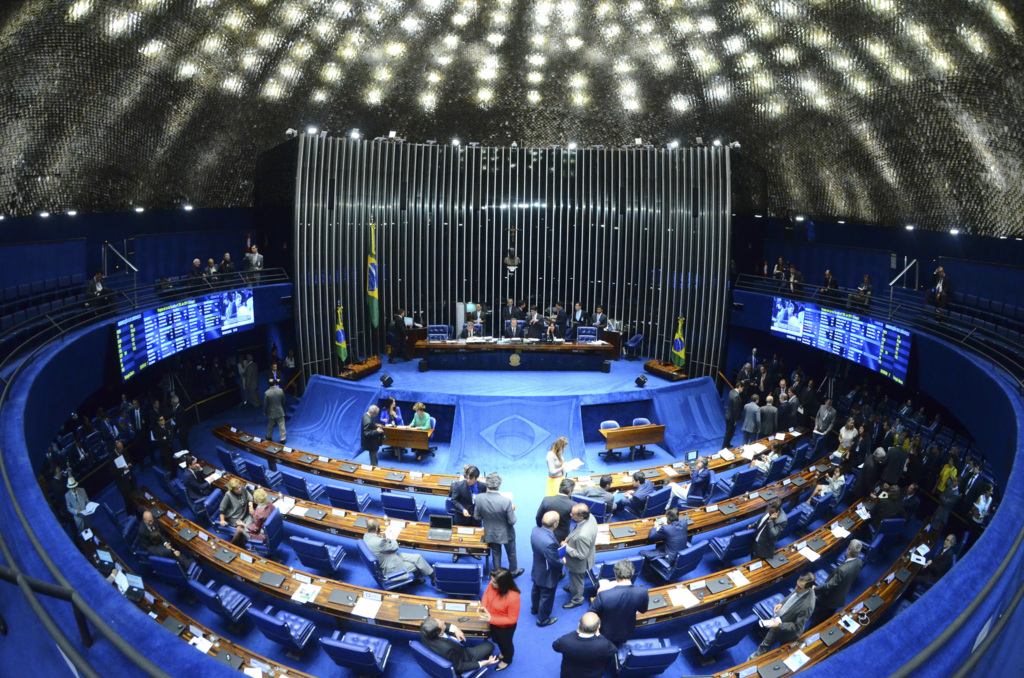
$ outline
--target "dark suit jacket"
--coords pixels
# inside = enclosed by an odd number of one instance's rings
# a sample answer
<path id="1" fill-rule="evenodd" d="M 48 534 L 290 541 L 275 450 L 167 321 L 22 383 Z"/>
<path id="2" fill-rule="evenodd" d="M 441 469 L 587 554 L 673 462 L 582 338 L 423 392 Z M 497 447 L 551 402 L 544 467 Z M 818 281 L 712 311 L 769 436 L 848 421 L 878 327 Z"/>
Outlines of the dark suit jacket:
<path id="1" fill-rule="evenodd" d="M 450 497 L 454 508 L 460 513 L 465 510 L 472 516 L 474 512 L 474 493 L 465 479 L 461 479 L 452 483 L 450 487 Z M 468 520 L 472 521 L 472 517 Z M 458 516 L 464 518 L 464 516 Z"/>
<path id="2" fill-rule="evenodd" d="M 869 454 L 865 459 L 860 473 L 854 486 L 854 497 L 860 497 L 865 495 L 874 489 L 878 479 L 878 469 L 873 455 Z"/>
<path id="3" fill-rule="evenodd" d="M 859 558 L 850 558 L 834 570 L 823 585 L 814 589 L 816 600 L 816 605 L 826 609 L 836 609 L 845 606 L 847 597 L 851 587 L 863 567 L 863 560 Z"/>
<path id="4" fill-rule="evenodd" d="M 921 504 L 920 494 L 915 494 L 913 495 L 903 497 L 902 502 L 904 507 L 905 515 L 909 518 L 915 518 L 918 512 Z"/>
<path id="5" fill-rule="evenodd" d="M 780 623 L 777 628 L 776 640 L 783 643 L 793 640 L 801 635 L 814 610 L 816 598 L 813 590 L 807 592 L 780 617 Z M 786 597 L 796 595 L 795 590 Z"/>
<path id="6" fill-rule="evenodd" d="M 635 490 L 634 494 L 628 500 L 630 507 L 638 513 L 642 512 L 645 507 L 647 497 L 654 493 L 657 489 L 650 480 L 645 480 L 641 486 Z"/>
<path id="7" fill-rule="evenodd" d="M 502 324 L 504 324 L 504 321 L 512 319 L 512 318 L 521 319 L 521 314 L 519 308 L 514 306 L 510 308 L 507 305 L 502 308 L 501 316 Z"/>
<path id="8" fill-rule="evenodd" d="M 558 550 L 560 542 L 550 530 L 542 527 L 535 527 L 531 534 L 531 544 L 533 555 L 531 578 L 535 586 L 550 588 L 555 588 L 560 580 L 562 569 L 562 564 L 558 554 Z"/>
<path id="9" fill-rule="evenodd" d="M 528 319 L 526 323 L 526 336 L 529 338 L 540 339 L 544 333 L 546 328 L 542 316 L 538 315 L 536 322 L 532 322 Z"/>
<path id="10" fill-rule="evenodd" d="M 648 542 L 657 543 L 656 550 L 658 554 L 667 558 L 670 562 L 674 562 L 679 552 L 687 547 L 687 532 L 688 528 L 686 520 L 680 520 L 675 522 L 667 523 L 656 529 L 652 528 L 648 537 Z"/>
<path id="11" fill-rule="evenodd" d="M 878 501 L 872 513 L 870 526 L 877 528 L 883 520 L 894 518 L 905 517 L 905 509 L 902 500 L 894 500 L 888 497 Z"/>
<path id="12" fill-rule="evenodd" d="M 211 484 L 206 482 L 204 478 L 196 476 L 191 470 L 187 470 L 184 475 L 184 483 L 188 500 L 193 503 L 201 502 L 204 497 L 208 496 L 213 492 L 214 488 Z"/>
<path id="13" fill-rule="evenodd" d="M 603 313 L 594 313 L 592 317 L 592 325 L 602 329 L 607 326 L 607 315 Z"/>
<path id="14" fill-rule="evenodd" d="M 605 674 L 606 667 L 616 652 L 616 647 L 610 640 L 602 635 L 586 638 L 579 637 L 578 632 L 574 631 L 555 640 L 552 645 L 554 651 L 562 654 L 560 678 L 602 678 Z"/>
<path id="15" fill-rule="evenodd" d="M 930 572 L 932 576 L 938 577 L 943 575 L 950 570 L 954 563 L 954 559 L 955 547 L 942 550 L 932 559 L 932 563 L 925 572 Z"/>
<path id="16" fill-rule="evenodd" d="M 556 309 L 555 316 L 555 330 L 558 336 L 564 336 L 568 323 L 568 318 L 565 310 L 563 309 Z"/>
<path id="17" fill-rule="evenodd" d="M 901 447 L 890 447 L 887 452 L 884 462 L 884 466 L 880 474 L 880 480 L 885 483 L 892 484 L 897 484 L 902 474 L 905 463 L 906 464 L 908 453 Z"/>
<path id="18" fill-rule="evenodd" d="M 503 333 L 503 338 L 523 338 L 524 336 L 523 326 L 520 324 L 516 327 L 514 333 L 511 326 L 504 328 Z"/>
<path id="19" fill-rule="evenodd" d="M 577 318 L 577 312 L 574 310 L 569 313 L 569 322 L 572 327 L 587 326 L 594 324 L 590 320 L 591 316 L 586 311 L 581 309 L 579 318 Z"/>
<path id="20" fill-rule="evenodd" d="M 618 647 L 631 638 L 636 630 L 636 612 L 647 612 L 649 603 L 648 590 L 644 586 L 629 585 L 612 588 L 599 592 L 592 602 L 590 610 L 598 614 L 601 619 L 601 634 Z"/>
<path id="21" fill-rule="evenodd" d="M 755 534 L 755 539 L 752 550 L 752 559 L 770 559 L 774 554 L 778 537 L 787 526 L 788 520 L 784 511 L 780 510 L 778 517 L 774 520 L 768 520 L 762 527 L 760 519 L 754 524 Z"/>
<path id="22" fill-rule="evenodd" d="M 729 393 L 725 413 L 726 422 L 735 423 L 739 421 L 743 406 L 741 395 L 738 390 L 734 389 Z"/>
<path id="23" fill-rule="evenodd" d="M 838 289 L 838 284 L 837 280 L 834 276 L 830 276 L 825 278 L 822 286 L 827 292 L 834 289 Z"/>
<path id="24" fill-rule="evenodd" d="M 421 632 L 420 642 L 434 653 L 448 660 L 453 664 L 456 674 L 460 675 L 465 672 L 477 670 L 479 666 L 479 662 L 473 658 L 466 647 L 452 638 L 428 638 Z M 445 633 L 449 633 L 450 624 L 445 623 Z"/>
<path id="25" fill-rule="evenodd" d="M 471 324 L 467 323 L 467 326 L 463 328 L 459 335 L 459 339 L 466 339 L 470 338 L 469 331 Z M 477 331 L 476 332 L 474 328 L 473 338 L 478 338 L 484 336 L 483 330 Z"/>
<path id="26" fill-rule="evenodd" d="M 795 424 L 795 416 L 797 403 L 795 398 L 782 403 L 777 408 L 777 416 L 778 430 L 786 430 Z"/>
<path id="27" fill-rule="evenodd" d="M 379 449 L 382 434 L 376 430 L 377 422 L 367 413 L 363 414 L 361 426 L 361 448 L 368 451 L 374 451 Z"/>
<path id="28" fill-rule="evenodd" d="M 544 513 L 551 511 L 556 511 L 559 515 L 559 523 L 553 532 L 559 543 L 565 540 L 569 533 L 571 524 L 570 514 L 575 502 L 567 496 L 560 493 L 554 496 L 547 497 L 543 500 L 538 509 L 536 516 L 536 525 L 540 527 Z"/>
<path id="29" fill-rule="evenodd" d="M 691 476 L 690 488 L 687 496 L 704 496 L 707 492 L 712 477 L 710 469 L 706 469 L 696 472 Z"/>

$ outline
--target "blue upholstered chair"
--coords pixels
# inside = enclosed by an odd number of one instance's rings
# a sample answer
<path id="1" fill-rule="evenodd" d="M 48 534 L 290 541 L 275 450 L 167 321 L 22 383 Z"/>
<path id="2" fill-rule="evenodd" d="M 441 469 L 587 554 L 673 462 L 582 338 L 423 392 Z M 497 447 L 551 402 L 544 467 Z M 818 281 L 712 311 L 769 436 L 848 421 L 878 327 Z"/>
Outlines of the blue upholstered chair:
<path id="1" fill-rule="evenodd" d="M 217 520 L 220 503 L 223 497 L 223 491 L 217 487 L 208 495 L 195 502 L 188 502 L 188 505 L 198 522 L 203 523 L 210 523 Z"/>
<path id="2" fill-rule="evenodd" d="M 640 455 L 641 460 L 647 456 L 653 456 L 653 451 L 648 449 L 645 444 L 634 447 L 630 447 L 630 461 L 633 461 L 636 455 Z M 632 426 L 650 425 L 651 423 L 650 419 L 643 417 L 638 417 L 633 419 Z"/>
<path id="3" fill-rule="evenodd" d="M 321 646 L 325 652 L 337 665 L 351 670 L 360 676 L 378 676 L 384 673 L 391 648 L 391 643 L 387 640 L 350 631 L 341 636 L 341 630 L 335 630 L 330 637 L 325 636 L 320 639 Z"/>
<path id="4" fill-rule="evenodd" d="M 777 593 L 754 604 L 752 609 L 759 619 L 767 621 L 775 616 L 774 609 L 776 605 L 780 604 L 789 592 L 788 590 L 786 593 Z"/>
<path id="5" fill-rule="evenodd" d="M 282 484 L 282 477 L 280 471 L 271 471 L 260 463 L 256 461 L 245 459 L 244 462 L 248 470 L 248 477 L 253 481 L 267 488 L 276 489 Z"/>
<path id="6" fill-rule="evenodd" d="M 428 325 L 427 340 L 430 341 L 444 341 L 450 338 L 447 325 Z"/>
<path id="7" fill-rule="evenodd" d="M 627 360 L 638 360 L 640 347 L 643 339 L 643 334 L 637 333 L 632 336 L 623 346 L 625 356 Z"/>
<path id="8" fill-rule="evenodd" d="M 604 500 L 595 498 L 578 495 L 571 495 L 574 502 L 586 504 L 590 510 L 591 515 L 594 516 L 597 523 L 604 523 L 606 516 L 607 506 Z"/>
<path id="9" fill-rule="evenodd" d="M 99 502 L 101 510 L 110 523 L 113 528 L 120 533 L 124 533 L 126 523 L 135 518 L 127 514 L 127 510 L 119 510 L 115 511 L 105 502 Z"/>
<path id="10" fill-rule="evenodd" d="M 427 454 L 434 456 L 438 448 L 436 445 L 428 445 Z M 436 417 L 430 416 L 430 426 L 432 430 L 436 430 L 437 426 L 437 422 Z"/>
<path id="11" fill-rule="evenodd" d="M 704 493 L 695 492 L 691 486 L 690 490 L 687 495 L 685 503 L 685 508 L 692 508 L 701 507 L 707 505 L 714 491 L 716 474 L 714 470 L 708 470 L 710 477 Z"/>
<path id="12" fill-rule="evenodd" d="M 829 512 L 829 502 L 831 495 L 816 497 L 812 499 L 810 507 L 805 503 L 800 503 L 797 508 L 801 513 L 795 517 L 798 529 L 806 530 L 817 521 Z"/>
<path id="13" fill-rule="evenodd" d="M 450 596 L 470 596 L 476 598 L 480 596 L 483 573 L 482 564 L 461 564 L 440 562 L 434 565 L 435 587 L 439 593 Z"/>
<path id="14" fill-rule="evenodd" d="M 248 469 L 245 467 L 243 459 L 239 453 L 231 451 L 222 446 L 217 446 L 217 453 L 222 466 L 226 471 L 234 475 L 247 478 Z"/>
<path id="15" fill-rule="evenodd" d="M 217 587 L 215 581 L 211 579 L 205 586 L 200 581 L 194 580 L 189 581 L 189 585 L 201 603 L 233 625 L 238 623 L 252 604 L 251 598 L 227 585 Z"/>
<path id="16" fill-rule="evenodd" d="M 259 554 L 272 559 L 276 554 L 284 538 L 283 519 L 282 512 L 275 507 L 271 514 L 264 523 L 264 532 L 266 536 L 264 542 L 252 541 L 248 542 L 247 548 Z"/>
<path id="17" fill-rule="evenodd" d="M 175 502 L 181 505 L 187 505 L 186 495 L 183 484 L 180 479 L 170 477 L 169 473 L 158 468 L 153 469 L 157 477 L 158 483 L 163 491 L 169 495 Z"/>
<path id="18" fill-rule="evenodd" d="M 290 471 L 286 469 L 282 469 L 280 473 L 286 489 L 288 493 L 294 497 L 315 502 L 324 494 L 325 489 L 323 483 L 310 483 L 307 479 L 295 472 Z"/>
<path id="19" fill-rule="evenodd" d="M 479 678 L 488 672 L 489 666 L 459 674 L 456 673 L 452 663 L 431 651 L 418 641 L 410 641 L 409 646 L 416 662 L 425 673 L 433 678 Z"/>
<path id="20" fill-rule="evenodd" d="M 657 516 L 664 514 L 672 496 L 670 487 L 666 486 L 657 490 L 647 497 L 642 507 L 635 508 L 629 503 L 625 503 L 626 510 L 636 518 L 645 518 Z"/>
<path id="21" fill-rule="evenodd" d="M 326 484 L 325 487 L 326 494 L 332 506 L 342 509 L 357 512 L 364 512 L 369 505 L 370 501 L 369 495 L 365 493 L 358 493 L 353 489 L 330 484 Z"/>
<path id="22" fill-rule="evenodd" d="M 387 576 L 383 575 L 379 562 L 376 556 L 372 553 L 363 540 L 359 540 L 357 543 L 361 560 L 377 582 L 379 587 L 385 590 L 392 590 L 410 583 L 414 580 L 413 574 L 406 570 L 396 571 Z"/>
<path id="23" fill-rule="evenodd" d="M 247 611 L 257 628 L 269 639 L 289 648 L 288 655 L 294 657 L 303 650 L 312 637 L 315 627 L 313 622 L 297 615 L 281 610 L 274 612 L 272 606 L 268 605 L 261 611 L 251 607 Z"/>
<path id="24" fill-rule="evenodd" d="M 752 489 L 757 478 L 758 470 L 755 466 L 755 468 L 745 468 L 737 471 L 728 477 L 719 479 L 715 484 L 714 489 L 723 492 L 726 497 L 737 497 L 748 492 Z"/>
<path id="25" fill-rule="evenodd" d="M 392 492 L 382 492 L 381 500 L 385 516 L 391 518 L 414 522 L 421 522 L 426 513 L 426 507 L 424 501 L 417 501 L 414 496 Z"/>
<path id="26" fill-rule="evenodd" d="M 331 573 L 336 572 L 345 556 L 345 551 L 341 545 L 329 545 L 324 542 L 299 536 L 291 536 L 288 541 L 299 559 L 306 567 Z"/>
<path id="27" fill-rule="evenodd" d="M 741 557 L 749 557 L 752 547 L 755 530 L 754 528 L 739 531 L 731 535 L 712 538 L 711 543 L 711 548 L 718 560 L 728 563 Z"/>
<path id="28" fill-rule="evenodd" d="M 600 423 L 599 429 L 606 430 L 621 428 L 616 420 L 605 420 Z M 606 460 L 610 457 L 618 458 L 622 452 L 616 449 L 608 449 L 599 452 L 599 457 L 604 457 Z"/>
<path id="29" fill-rule="evenodd" d="M 190 582 L 199 578 L 203 572 L 197 563 L 192 562 L 186 573 L 176 559 L 151 555 L 148 560 L 155 576 L 166 583 L 176 588 L 186 590 L 190 588 Z"/>
<path id="30" fill-rule="evenodd" d="M 771 464 L 767 473 L 758 472 L 757 479 L 757 483 L 762 487 L 780 480 L 784 477 L 790 459 L 789 455 L 782 455 L 774 460 Z"/>
<path id="31" fill-rule="evenodd" d="M 676 558 L 672 563 L 666 557 L 650 558 L 647 562 L 649 570 L 667 583 L 678 581 L 698 566 L 705 555 L 711 548 L 711 540 L 703 540 L 691 545 L 678 553 Z"/>
<path id="32" fill-rule="evenodd" d="M 575 328 L 575 339 L 577 343 L 589 343 L 597 340 L 597 328 L 592 326 L 582 326 Z"/>
<path id="33" fill-rule="evenodd" d="M 671 644 L 671 640 L 654 638 L 628 639 L 618 650 L 615 656 L 615 666 L 617 674 L 622 677 L 654 676 L 663 674 L 679 655 L 680 648 Z"/>
<path id="34" fill-rule="evenodd" d="M 702 657 L 716 657 L 725 651 L 735 646 L 757 626 L 758 616 L 754 614 L 742 618 L 738 613 L 733 612 L 731 617 L 719 616 L 694 624 L 689 629 L 689 635 L 698 651 Z"/>

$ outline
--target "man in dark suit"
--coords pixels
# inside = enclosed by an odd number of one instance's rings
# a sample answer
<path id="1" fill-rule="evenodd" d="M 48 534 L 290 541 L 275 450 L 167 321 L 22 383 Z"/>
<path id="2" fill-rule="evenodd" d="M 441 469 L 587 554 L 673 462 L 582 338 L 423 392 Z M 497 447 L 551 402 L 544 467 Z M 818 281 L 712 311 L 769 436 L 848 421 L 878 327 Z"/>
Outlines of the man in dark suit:
<path id="1" fill-rule="evenodd" d="M 652 482 L 645 477 L 643 471 L 636 471 L 633 475 L 632 489 L 623 494 L 623 498 L 619 505 L 620 508 L 629 507 L 636 513 L 641 513 L 645 507 L 647 498 L 657 490 Z"/>
<path id="2" fill-rule="evenodd" d="M 831 297 L 838 289 L 838 283 L 830 270 L 826 270 L 823 285 L 818 292 L 826 297 Z"/>
<path id="3" fill-rule="evenodd" d="M 802 286 L 804 282 L 804 275 L 797 270 L 796 266 L 791 266 L 788 278 L 790 292 L 797 293 L 802 291 Z"/>
<path id="4" fill-rule="evenodd" d="M 833 571 L 822 586 L 816 586 L 814 590 L 816 602 L 813 615 L 809 626 L 813 627 L 831 617 L 840 608 L 845 607 L 847 597 L 852 586 L 863 566 L 863 560 L 859 558 L 862 548 L 862 543 L 856 539 L 852 539 L 846 550 L 846 560 Z"/>
<path id="5" fill-rule="evenodd" d="M 581 326 L 589 326 L 591 323 L 589 314 L 583 310 L 580 302 L 576 302 L 574 305 L 574 309 L 569 319 L 570 326 L 574 328 Z"/>
<path id="6" fill-rule="evenodd" d="M 554 511 L 549 511 L 542 516 L 541 525 L 534 528 L 531 534 L 531 544 L 533 555 L 531 575 L 533 586 L 531 593 L 531 613 L 538 617 L 537 625 L 543 627 L 555 623 L 558 619 L 551 616 L 556 588 L 562 573 L 562 562 L 558 552 L 560 542 L 553 531 L 559 527 L 559 514 Z"/>
<path id="7" fill-rule="evenodd" d="M 803 408 L 804 417 L 809 420 L 811 424 L 816 423 L 816 415 L 819 410 L 819 402 L 814 379 L 808 379 L 800 395 L 800 407 Z"/>
<path id="8" fill-rule="evenodd" d="M 626 558 L 614 563 L 613 571 L 616 578 L 614 583 L 602 581 L 601 586 L 589 609 L 601 617 L 605 637 L 618 647 L 634 636 L 636 628 L 636 614 L 646 612 L 649 604 L 648 588 L 632 584 L 635 573 L 632 563 Z"/>
<path id="9" fill-rule="evenodd" d="M 921 498 L 918 485 L 912 482 L 907 487 L 902 500 L 905 515 L 908 521 L 916 517 L 921 505 Z"/>
<path id="10" fill-rule="evenodd" d="M 952 288 L 950 280 L 946 274 L 943 267 L 939 266 L 933 274 L 927 300 L 927 303 L 933 305 L 938 309 L 945 309 L 952 292 Z"/>
<path id="11" fill-rule="evenodd" d="M 784 392 L 779 397 L 779 404 L 777 408 L 777 430 L 786 431 L 795 424 L 796 402 L 796 398 L 790 398 L 789 394 Z"/>
<path id="12" fill-rule="evenodd" d="M 602 678 L 609 663 L 616 653 L 615 645 L 600 634 L 601 620 L 595 612 L 588 612 L 581 617 L 577 630 L 555 640 L 552 644 L 554 651 L 562 655 L 560 678 Z"/>
<path id="13" fill-rule="evenodd" d="M 742 383 L 750 387 L 755 380 L 755 373 L 750 363 L 748 362 L 743 365 L 737 374 L 736 380 L 737 384 Z M 756 392 L 756 386 L 753 392 Z"/>
<path id="14" fill-rule="evenodd" d="M 179 449 L 189 449 L 189 445 L 188 434 L 189 430 L 188 421 L 184 406 L 181 405 L 180 400 L 177 395 L 172 395 L 170 401 L 170 406 L 166 413 L 169 424 L 178 442 Z"/>
<path id="15" fill-rule="evenodd" d="M 776 616 L 764 623 L 764 626 L 770 629 L 765 638 L 748 660 L 752 660 L 768 652 L 776 643 L 785 644 L 799 637 L 802 633 L 815 608 L 815 594 L 814 590 L 815 576 L 812 572 L 805 572 L 799 576 L 794 591 L 775 607 L 774 612 Z"/>
<path id="16" fill-rule="evenodd" d="M 146 549 L 150 554 L 160 557 L 176 559 L 186 573 L 192 562 L 190 555 L 173 548 L 170 543 L 164 536 L 156 522 L 153 515 L 149 510 L 143 512 L 142 520 L 139 524 L 138 530 L 139 540 L 139 546 Z"/>
<path id="17" fill-rule="evenodd" d="M 544 321 L 539 312 L 538 307 L 535 305 L 530 307 L 530 312 L 527 318 L 526 327 L 526 332 L 527 338 L 534 339 L 540 339 L 543 335 L 545 330 Z"/>
<path id="18" fill-rule="evenodd" d="M 391 330 L 393 339 L 391 347 L 391 353 L 388 360 L 389 363 L 393 363 L 398 358 L 408 360 L 408 356 L 406 352 L 406 336 L 405 313 L 404 309 L 398 309 L 392 317 L 392 326 Z"/>
<path id="19" fill-rule="evenodd" d="M 502 308 L 501 318 L 502 326 L 504 326 L 504 321 L 510 321 L 512 318 L 521 319 L 520 309 L 516 307 L 512 298 L 508 298 L 506 306 Z"/>
<path id="20" fill-rule="evenodd" d="M 730 448 L 737 424 L 741 416 L 743 405 L 743 394 L 745 387 L 745 383 L 737 381 L 735 388 L 729 392 L 725 412 L 726 427 L 725 436 L 722 446 L 724 448 Z"/>
<path id="21" fill-rule="evenodd" d="M 512 318 L 510 321 L 510 325 L 503 330 L 503 338 L 510 339 L 516 338 L 521 339 L 524 337 L 523 328 L 519 323 L 518 318 Z"/>
<path id="22" fill-rule="evenodd" d="M 787 516 L 781 509 L 781 500 L 774 498 L 769 502 L 765 513 L 759 521 L 754 526 L 755 532 L 751 556 L 753 560 L 760 559 L 769 559 L 773 557 L 778 537 L 783 532 L 787 525 Z"/>
<path id="23" fill-rule="evenodd" d="M 698 457 L 691 475 L 690 481 L 686 483 L 680 484 L 673 482 L 669 484 L 672 495 L 677 498 L 684 506 L 691 493 L 696 497 L 702 497 L 707 495 L 712 475 L 711 471 L 708 468 L 708 462 L 706 457 Z"/>
<path id="24" fill-rule="evenodd" d="M 905 509 L 901 497 L 900 488 L 896 485 L 890 485 L 877 496 L 871 494 L 871 500 L 877 502 L 874 508 L 871 512 L 871 519 L 870 523 L 871 527 L 877 529 L 883 521 L 888 519 L 905 517 Z"/>
<path id="25" fill-rule="evenodd" d="M 926 561 L 920 576 L 923 581 L 933 583 L 939 579 L 950 570 L 954 563 L 955 559 L 955 548 L 957 541 L 955 535 L 951 533 L 946 537 L 941 548 L 935 553 L 933 558 Z"/>
<path id="26" fill-rule="evenodd" d="M 467 339 L 482 338 L 484 333 L 482 329 L 478 330 L 475 323 L 469 320 L 461 331 L 458 338 L 463 340 Z"/>
<path id="27" fill-rule="evenodd" d="M 455 625 L 438 620 L 429 616 L 420 624 L 420 642 L 431 651 L 452 663 L 456 675 L 474 671 L 498 663 L 498 657 L 493 654 L 494 644 L 486 640 L 474 646 L 467 646 L 464 633 Z"/>
<path id="28" fill-rule="evenodd" d="M 861 472 L 858 476 L 853 488 L 853 499 L 865 496 L 874 490 L 878 480 L 879 467 L 884 457 L 884 452 L 880 447 L 865 459 Z"/>
<path id="29" fill-rule="evenodd" d="M 888 448 L 884 460 L 884 464 L 879 475 L 881 482 L 893 485 L 898 483 L 902 474 L 908 458 L 908 452 L 902 447 L 902 437 L 897 437 L 893 446 Z"/>
<path id="30" fill-rule="evenodd" d="M 567 315 L 560 301 L 556 301 L 552 324 L 548 325 L 547 332 L 550 339 L 557 338 L 564 338 L 568 320 Z"/>
<path id="31" fill-rule="evenodd" d="M 366 413 L 362 416 L 361 431 L 361 448 L 369 452 L 371 465 L 378 466 L 378 452 L 383 436 L 383 427 L 377 421 L 377 417 L 379 413 L 379 408 L 375 405 L 371 405 Z"/>
<path id="32" fill-rule="evenodd" d="M 539 507 L 536 516 L 536 523 L 538 527 L 542 526 L 544 514 L 553 511 L 559 516 L 559 527 L 553 531 L 560 545 L 565 540 L 569 533 L 572 522 L 570 517 L 574 503 L 570 496 L 575 486 L 574 481 L 570 478 L 563 478 L 559 484 L 559 494 L 549 497 L 545 497 Z"/>
<path id="33" fill-rule="evenodd" d="M 213 492 L 214 488 L 201 473 L 202 465 L 196 457 L 189 457 L 189 464 L 186 472 L 184 475 L 184 484 L 188 501 L 193 504 L 198 503 Z"/>
<path id="34" fill-rule="evenodd" d="M 452 483 L 449 489 L 452 506 L 456 512 L 453 521 L 456 526 L 476 526 L 477 522 L 473 518 L 475 497 L 479 491 L 478 480 L 480 473 L 478 467 L 471 465 L 466 465 L 463 469 L 463 478 Z"/>
<path id="35" fill-rule="evenodd" d="M 591 324 L 598 329 L 598 338 L 599 340 L 603 339 L 603 330 L 607 327 L 608 321 L 607 315 L 605 314 L 602 306 L 598 305 L 591 319 Z"/>
<path id="36" fill-rule="evenodd" d="M 163 467 L 170 475 L 173 478 L 177 477 L 178 471 L 178 466 L 174 459 L 173 454 L 172 445 L 173 433 L 167 424 L 164 416 L 161 412 L 156 420 L 156 424 L 151 431 L 150 435 L 152 444 L 158 452 L 158 456 Z"/>
<path id="37" fill-rule="evenodd" d="M 665 558 L 670 564 L 674 563 L 680 551 L 687 547 L 687 521 L 679 521 L 679 510 L 673 507 L 667 510 L 664 518 L 658 518 L 648 536 L 648 541 L 657 544 L 656 548 L 639 551 L 641 556 L 647 561 L 661 557 Z"/>

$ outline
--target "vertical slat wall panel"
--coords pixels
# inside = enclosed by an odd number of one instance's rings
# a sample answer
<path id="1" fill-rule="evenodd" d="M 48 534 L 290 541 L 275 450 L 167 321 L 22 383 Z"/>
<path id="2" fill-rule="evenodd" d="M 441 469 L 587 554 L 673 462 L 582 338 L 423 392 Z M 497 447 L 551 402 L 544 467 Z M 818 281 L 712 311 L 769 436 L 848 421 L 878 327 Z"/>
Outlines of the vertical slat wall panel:
<path id="1" fill-rule="evenodd" d="M 481 302 L 494 311 L 490 332 L 500 331 L 496 318 L 508 296 L 545 309 L 562 300 L 568 314 L 577 300 L 591 314 L 599 303 L 621 327 L 625 339 L 642 332 L 644 354 L 668 360 L 678 315 L 686 318 L 688 374 L 714 376 L 723 357 L 731 226 L 729 148 L 532 149 L 463 147 L 379 142 L 302 135 L 299 144 L 295 191 L 296 334 L 304 374 L 337 374 L 339 367 L 333 343 L 336 304 L 342 302 L 350 360 L 385 352 L 389 317 L 400 307 L 425 324 L 455 325 L 455 302 Z M 376 223 L 380 324 L 371 328 L 366 301 L 366 265 L 371 223 Z M 508 273 L 502 259 L 512 247 L 521 261 L 517 270 Z"/>

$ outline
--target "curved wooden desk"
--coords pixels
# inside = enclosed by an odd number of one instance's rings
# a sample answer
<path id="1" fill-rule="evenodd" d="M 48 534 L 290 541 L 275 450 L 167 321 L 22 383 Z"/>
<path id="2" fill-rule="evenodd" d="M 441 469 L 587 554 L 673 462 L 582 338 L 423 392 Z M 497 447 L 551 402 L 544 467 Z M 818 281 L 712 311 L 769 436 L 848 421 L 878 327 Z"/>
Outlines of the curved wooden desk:
<path id="1" fill-rule="evenodd" d="M 419 622 L 399 620 L 399 605 L 426 605 L 432 617 L 451 623 L 455 623 L 470 637 L 485 637 L 488 633 L 488 625 L 478 614 L 479 601 L 456 600 L 411 595 L 361 587 L 290 568 L 233 545 L 219 536 L 184 518 L 143 488 L 139 488 L 134 495 L 135 503 L 140 511 L 155 507 L 164 511 L 158 522 L 166 536 L 181 550 L 190 552 L 200 563 L 232 577 L 258 591 L 288 601 L 303 582 L 296 577 L 308 578 L 309 582 L 321 587 L 316 597 L 304 606 L 332 616 L 360 623 L 382 626 L 412 633 L 419 633 Z M 336 591 L 355 594 L 358 598 L 365 593 L 381 597 L 381 606 L 373 619 L 353 614 L 353 607 L 329 601 L 329 596 Z M 284 582 L 279 588 L 259 582 L 263 573 L 274 573 L 284 576 Z M 214 556 L 223 549 L 236 557 L 227 564 Z M 198 535 L 186 542 L 177 532 L 187 527 Z M 468 620 L 460 623 L 459 618 L 469 616 Z M 247 563 L 242 557 L 253 560 Z"/>
<path id="2" fill-rule="evenodd" d="M 459 480 L 461 476 L 411 471 L 381 467 L 373 467 L 355 462 L 327 458 L 292 448 L 288 451 L 280 444 L 267 441 L 230 426 L 222 425 L 213 429 L 214 435 L 235 447 L 267 460 L 273 471 L 278 463 L 306 473 L 344 482 L 382 489 L 440 496 L 448 496 L 451 483 Z M 281 450 L 272 453 L 271 449 Z M 403 476 L 399 481 L 397 475 Z"/>

